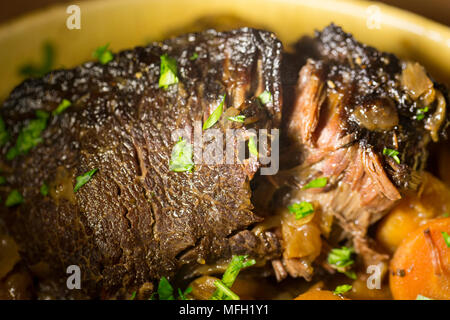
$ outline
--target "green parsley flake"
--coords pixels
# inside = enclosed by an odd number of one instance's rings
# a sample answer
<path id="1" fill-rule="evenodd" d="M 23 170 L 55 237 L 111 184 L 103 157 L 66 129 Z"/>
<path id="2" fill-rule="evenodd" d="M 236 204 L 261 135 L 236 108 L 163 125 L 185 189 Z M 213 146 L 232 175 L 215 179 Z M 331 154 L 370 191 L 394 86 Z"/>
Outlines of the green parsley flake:
<path id="1" fill-rule="evenodd" d="M 93 169 L 77 177 L 76 178 L 76 184 L 74 188 L 74 192 L 76 193 L 81 187 L 87 183 L 98 170 L 99 169 Z"/>
<path id="2" fill-rule="evenodd" d="M 417 294 L 416 300 L 434 300 L 432 299 L 427 297 L 419 294 L 418 296 Z"/>
<path id="3" fill-rule="evenodd" d="M 423 107 L 425 108 L 418 109 L 416 113 L 416 119 L 420 121 L 421 120 L 423 120 L 425 116 L 425 112 L 426 113 L 429 111 L 429 107 Z"/>
<path id="4" fill-rule="evenodd" d="M 53 66 L 54 62 L 55 51 L 53 47 L 50 43 L 44 43 L 43 48 L 43 59 L 40 65 L 28 64 L 22 66 L 19 70 L 20 75 L 24 77 L 41 77 L 45 75 L 50 72 Z"/>
<path id="5" fill-rule="evenodd" d="M 306 217 L 313 213 L 314 213 L 314 208 L 312 204 L 308 202 L 304 201 L 301 201 L 303 202 L 293 204 L 288 206 L 288 208 L 289 212 L 295 215 L 296 220 L 298 220 Z"/>
<path id="6" fill-rule="evenodd" d="M 231 287 L 236 279 L 239 273 L 242 269 L 247 268 L 254 265 L 257 262 L 253 259 L 246 259 L 249 257 L 246 255 L 233 255 L 231 261 L 224 274 L 222 278 L 222 281 L 226 286 Z"/>
<path id="7" fill-rule="evenodd" d="M 248 142 L 248 146 L 250 154 L 251 154 L 257 157 L 259 153 L 258 152 L 254 136 L 250 136 Z"/>
<path id="8" fill-rule="evenodd" d="M 311 181 L 302 188 L 302 190 L 304 190 L 312 188 L 322 188 L 326 186 L 328 182 L 328 178 L 324 177 L 319 177 L 321 178 L 317 178 Z"/>
<path id="9" fill-rule="evenodd" d="M 248 256 L 244 255 L 239 256 L 233 255 L 231 261 L 222 277 L 220 283 L 216 284 L 217 288 L 213 294 L 210 299 L 213 300 L 229 300 L 233 297 L 237 297 L 239 299 L 238 295 L 233 294 L 231 290 L 224 290 L 224 288 L 231 288 L 235 281 L 240 271 L 245 268 L 249 267 L 255 264 L 257 262 L 253 259 L 247 260 Z"/>
<path id="10" fill-rule="evenodd" d="M 50 114 L 45 111 L 40 110 L 36 110 L 35 114 L 38 119 L 48 119 Z"/>
<path id="11" fill-rule="evenodd" d="M 137 292 L 135 290 L 130 297 L 129 300 L 134 300 L 136 297 Z"/>
<path id="12" fill-rule="evenodd" d="M 179 297 L 178 295 L 178 300 L 189 300 L 189 298 L 187 298 L 187 295 L 193 291 L 192 287 L 188 287 L 183 293 L 179 287 L 178 290 Z"/>
<path id="13" fill-rule="evenodd" d="M 211 114 L 203 125 L 203 130 L 209 129 L 211 127 L 219 120 L 223 112 L 223 108 L 225 100 L 226 95 L 225 93 L 219 105 Z"/>
<path id="14" fill-rule="evenodd" d="M 157 292 L 152 294 L 151 299 L 152 300 L 157 300 L 156 296 L 157 296 L 159 300 L 175 300 L 174 293 L 174 289 L 168 280 L 164 277 L 160 278 L 160 279 L 158 287 Z M 178 300 L 188 300 L 187 295 L 192 292 L 192 287 L 188 287 L 183 293 L 182 290 L 178 288 Z"/>
<path id="15" fill-rule="evenodd" d="M 6 183 L 6 178 L 2 176 L 0 176 L 0 185 L 2 185 Z"/>
<path id="16" fill-rule="evenodd" d="M 63 99 L 62 101 L 55 110 L 53 110 L 52 114 L 53 116 L 61 114 L 64 111 L 69 107 L 70 107 L 72 103 L 68 100 L 67 99 Z"/>
<path id="17" fill-rule="evenodd" d="M 6 157 L 9 161 L 13 159 L 19 155 L 24 155 L 28 153 L 28 151 L 37 145 L 42 142 L 41 133 L 46 127 L 49 114 L 43 111 L 38 110 L 36 113 L 37 119 L 31 120 L 27 126 L 21 130 L 17 139 L 15 146 L 14 146 L 8 150 Z"/>
<path id="18" fill-rule="evenodd" d="M 243 115 L 239 115 L 235 116 L 231 116 L 227 118 L 230 122 L 231 121 L 237 122 L 244 123 L 245 119 L 245 116 Z"/>
<path id="19" fill-rule="evenodd" d="M 19 155 L 19 153 L 17 149 L 18 148 L 13 147 L 9 149 L 6 155 L 7 160 L 11 160 L 15 158 L 15 157 Z"/>
<path id="20" fill-rule="evenodd" d="M 9 134 L 6 128 L 3 118 L 0 115 L 0 146 L 3 146 L 9 139 Z"/>
<path id="21" fill-rule="evenodd" d="M 346 271 L 342 273 L 344 274 L 349 278 L 353 280 L 356 280 L 357 279 L 357 275 L 355 271 L 351 270 L 350 271 Z"/>
<path id="22" fill-rule="evenodd" d="M 270 92 L 269 91 L 265 91 L 259 95 L 258 98 L 263 105 L 264 103 L 264 105 L 272 101 L 272 96 Z"/>
<path id="23" fill-rule="evenodd" d="M 343 247 L 339 249 L 339 248 L 332 249 L 329 254 L 327 259 L 328 263 L 334 267 L 340 272 L 345 273 L 350 266 L 354 264 L 354 261 L 351 256 L 354 252 L 354 249 L 343 246 Z"/>
<path id="24" fill-rule="evenodd" d="M 24 202 L 23 196 L 21 194 L 18 190 L 14 189 L 8 195 L 5 204 L 7 207 L 11 207 L 22 203 Z"/>
<path id="25" fill-rule="evenodd" d="M 222 297 L 223 296 L 221 300 L 240 300 L 240 297 L 236 294 L 220 280 L 216 280 L 214 283 L 214 284 L 218 290 L 222 293 Z"/>
<path id="26" fill-rule="evenodd" d="M 104 65 L 108 63 L 113 60 L 113 55 L 111 51 L 109 49 L 108 51 L 109 44 L 107 44 L 98 48 L 94 51 L 93 56 L 94 58 L 98 59 L 99 62 Z"/>
<path id="27" fill-rule="evenodd" d="M 46 196 L 48 195 L 49 189 L 48 185 L 44 182 L 40 188 L 40 191 L 41 195 Z"/>
<path id="28" fill-rule="evenodd" d="M 345 284 L 343 285 L 337 286 L 333 293 L 336 295 L 340 295 L 345 293 L 351 290 L 352 289 L 352 285 Z"/>
<path id="29" fill-rule="evenodd" d="M 448 248 L 450 248 L 450 235 L 446 232 L 441 232 L 441 233 Z"/>
<path id="30" fill-rule="evenodd" d="M 198 54 L 197 52 L 194 52 L 190 58 L 188 59 L 192 61 L 193 61 L 197 59 L 199 55 Z"/>
<path id="31" fill-rule="evenodd" d="M 396 163 L 399 164 L 400 164 L 400 158 L 398 157 L 399 153 L 399 151 L 393 149 L 385 148 L 383 150 L 383 155 L 385 155 L 393 158 Z"/>
<path id="32" fill-rule="evenodd" d="M 169 163 L 169 170 L 176 172 L 182 172 L 191 171 L 194 167 L 194 163 L 192 159 L 193 157 L 193 151 L 192 144 L 186 142 L 186 140 L 180 137 L 178 142 L 175 145 L 172 150 L 171 159 Z"/>
<path id="33" fill-rule="evenodd" d="M 161 56 L 160 57 L 160 67 L 159 88 L 163 87 L 165 89 L 169 88 L 167 87 L 174 84 L 175 84 L 179 82 L 179 80 L 177 76 L 177 64 L 175 59 L 170 57 L 166 54 L 165 54 Z"/>
<path id="34" fill-rule="evenodd" d="M 158 287 L 157 293 L 158 293 L 159 300 L 175 300 L 173 294 L 173 288 L 169 282 L 165 277 L 162 277 L 160 280 Z"/>

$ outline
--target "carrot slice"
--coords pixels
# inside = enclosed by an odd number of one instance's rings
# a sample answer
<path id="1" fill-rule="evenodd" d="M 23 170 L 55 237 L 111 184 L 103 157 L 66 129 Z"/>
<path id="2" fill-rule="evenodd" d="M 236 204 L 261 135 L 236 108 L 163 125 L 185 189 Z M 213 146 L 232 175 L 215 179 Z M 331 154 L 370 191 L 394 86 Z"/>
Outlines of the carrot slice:
<path id="1" fill-rule="evenodd" d="M 390 269 L 390 288 L 394 298 L 399 300 L 416 299 L 418 295 L 424 296 L 433 299 L 450 299 L 450 249 L 446 244 L 443 232 L 450 233 L 450 218 L 441 218 L 432 220 L 419 228 L 407 237 L 397 249 L 391 262 Z"/>
<path id="2" fill-rule="evenodd" d="M 322 290 L 317 288 L 313 288 L 302 294 L 296 297 L 294 300 L 349 300 L 341 296 L 333 294 L 334 293 L 328 290 Z"/>

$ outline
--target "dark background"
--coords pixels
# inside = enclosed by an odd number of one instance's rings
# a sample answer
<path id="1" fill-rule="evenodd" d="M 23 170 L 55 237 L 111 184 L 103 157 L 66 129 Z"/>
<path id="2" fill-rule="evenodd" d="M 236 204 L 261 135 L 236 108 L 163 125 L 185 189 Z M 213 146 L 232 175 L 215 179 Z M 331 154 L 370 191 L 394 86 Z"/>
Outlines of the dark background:
<path id="1" fill-rule="evenodd" d="M 450 26 L 450 0 L 381 0 L 378 2 L 383 2 L 421 15 L 429 18 L 446 25 Z M 6 21 L 23 14 L 36 9 L 43 8 L 50 5 L 60 3 L 65 3 L 74 4 L 79 1 L 55 0 L 2 0 L 0 3 L 0 23 L 6 22 Z M 91 0 L 83 0 L 86 1 L 93 1 Z"/>

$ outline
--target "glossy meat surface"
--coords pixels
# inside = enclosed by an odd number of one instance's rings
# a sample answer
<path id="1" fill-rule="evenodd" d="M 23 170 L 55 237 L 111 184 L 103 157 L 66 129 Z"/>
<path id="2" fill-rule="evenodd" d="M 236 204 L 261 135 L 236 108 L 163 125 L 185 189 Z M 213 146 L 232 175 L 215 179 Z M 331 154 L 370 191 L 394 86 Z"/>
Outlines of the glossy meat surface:
<path id="1" fill-rule="evenodd" d="M 270 128 L 278 126 L 281 116 L 280 60 L 281 44 L 272 33 L 245 28 L 229 32 L 221 33 L 212 30 L 180 37 L 119 53 L 106 65 L 90 62 L 70 70 L 57 70 L 40 79 L 27 80 L 13 91 L 0 111 L 12 139 L 2 148 L 3 166 L 7 183 L 1 197 L 5 198 L 10 190 L 16 189 L 24 196 L 24 203 L 10 208 L 2 208 L 1 213 L 20 248 L 25 261 L 36 273 L 53 276 L 64 288 L 67 266 L 79 265 L 82 273 L 82 288 L 89 297 L 109 297 L 121 289 L 129 291 L 163 276 L 172 276 L 183 266 L 194 266 L 226 259 L 233 253 L 246 253 L 258 258 L 266 258 L 277 254 L 279 247 L 277 240 L 268 233 L 256 236 L 245 229 L 262 219 L 252 212 L 249 183 L 259 166 L 258 161 L 229 165 L 196 164 L 193 172 L 172 172 L 168 168 L 174 142 L 172 134 L 176 129 L 193 129 L 196 121 L 205 121 L 225 93 L 225 112 L 232 108 L 254 120 L 251 124 L 232 124 L 241 128 Z M 42 141 L 25 155 L 20 155 L 9 161 L 5 156 L 14 143 L 21 129 L 34 119 L 36 110 L 53 112 L 64 98 L 73 104 L 60 115 L 50 117 L 41 135 Z M 163 53 L 177 60 L 179 83 L 165 89 L 159 88 L 160 58 Z M 99 170 L 77 193 L 73 192 L 77 176 L 93 169 Z M 256 97 L 265 90 L 272 92 L 273 100 L 264 106 L 259 105 Z M 49 187 L 49 195 L 44 197 L 39 192 L 44 181 Z M 213 128 L 223 131 L 231 124 L 220 121 Z M 195 51 L 199 58 L 191 59 Z"/>

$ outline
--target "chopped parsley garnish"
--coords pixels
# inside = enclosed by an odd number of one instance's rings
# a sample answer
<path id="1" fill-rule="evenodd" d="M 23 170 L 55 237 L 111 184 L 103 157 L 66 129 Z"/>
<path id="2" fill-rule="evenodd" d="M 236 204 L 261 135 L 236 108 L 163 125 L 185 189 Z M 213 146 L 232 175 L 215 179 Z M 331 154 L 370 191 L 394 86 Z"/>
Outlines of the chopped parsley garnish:
<path id="1" fill-rule="evenodd" d="M 68 100 L 67 99 L 63 99 L 62 101 L 55 110 L 52 111 L 52 114 L 53 116 L 61 114 L 64 111 L 69 107 L 70 107 L 72 103 Z"/>
<path id="2" fill-rule="evenodd" d="M 272 100 L 272 96 L 270 92 L 269 91 L 265 91 L 259 95 L 258 98 L 262 104 L 266 104 L 270 102 Z"/>
<path id="3" fill-rule="evenodd" d="M 446 232 L 441 232 L 445 242 L 448 248 L 450 248 L 450 235 Z"/>
<path id="4" fill-rule="evenodd" d="M 192 292 L 192 287 L 188 287 L 184 292 L 179 288 L 178 289 L 178 293 L 179 295 L 178 300 L 190 300 L 187 297 L 188 294 Z"/>
<path id="5" fill-rule="evenodd" d="M 193 61 L 197 59 L 199 55 L 198 54 L 197 52 L 194 52 L 190 58 L 188 59 L 192 61 Z"/>
<path id="6" fill-rule="evenodd" d="M 175 59 L 170 57 L 166 54 L 160 56 L 160 67 L 159 88 L 164 87 L 162 88 L 167 89 L 169 85 L 175 84 L 179 82 L 179 80 L 177 76 L 177 64 Z"/>
<path id="7" fill-rule="evenodd" d="M 187 142 L 186 140 L 180 137 L 178 142 L 175 145 L 172 150 L 171 159 L 169 163 L 169 170 L 176 172 L 182 172 L 191 171 L 194 167 L 194 163 L 192 159 L 193 157 L 193 151 L 192 144 Z"/>
<path id="8" fill-rule="evenodd" d="M 0 115 L 0 146 L 3 146 L 9 139 L 9 134 L 6 128 L 3 118 Z"/>
<path id="9" fill-rule="evenodd" d="M 134 300 L 136 297 L 137 292 L 135 290 L 130 297 L 129 300 Z"/>
<path id="10" fill-rule="evenodd" d="M 0 177 L 0 185 L 2 185 L 6 183 L 6 181 L 5 177 L 1 176 Z"/>
<path id="11" fill-rule="evenodd" d="M 111 51 L 109 49 L 108 51 L 109 43 L 105 45 L 98 48 L 94 51 L 93 56 L 94 58 L 98 59 L 99 62 L 104 65 L 108 63 L 113 60 L 113 55 Z"/>
<path id="12" fill-rule="evenodd" d="M 7 160 L 11 160 L 15 158 L 15 157 L 19 155 L 17 148 L 13 147 L 9 149 L 6 155 Z"/>
<path id="13" fill-rule="evenodd" d="M 41 195 L 46 196 L 48 195 L 49 189 L 48 185 L 45 182 L 41 185 L 40 190 Z"/>
<path id="14" fill-rule="evenodd" d="M 448 212 L 446 212 L 441 216 L 445 217 L 449 217 L 450 215 Z"/>
<path id="15" fill-rule="evenodd" d="M 243 115 L 238 115 L 236 116 L 231 116 L 227 118 L 227 119 L 231 121 L 243 123 L 245 120 L 245 116 Z"/>
<path id="16" fill-rule="evenodd" d="M 356 280 L 357 279 L 357 275 L 355 271 L 351 270 L 350 271 L 346 271 L 342 273 L 344 274 L 349 278 L 353 280 Z"/>
<path id="17" fill-rule="evenodd" d="M 249 267 L 255 264 L 257 262 L 253 259 L 246 259 L 249 257 L 246 255 L 233 255 L 231 261 L 222 277 L 222 281 L 226 286 L 231 287 L 235 281 L 240 271 L 245 268 Z"/>
<path id="18" fill-rule="evenodd" d="M 76 184 L 74 188 L 74 192 L 76 193 L 81 187 L 87 183 L 98 170 L 99 169 L 93 169 L 81 175 L 76 177 Z"/>
<path id="19" fill-rule="evenodd" d="M 35 114 L 38 119 L 48 119 L 50 115 L 45 111 L 40 110 L 36 110 Z"/>
<path id="20" fill-rule="evenodd" d="M 169 282 L 165 277 L 162 277 L 160 280 L 158 287 L 157 293 L 158 293 L 159 300 L 174 300 L 173 291 L 174 291 L 173 288 Z"/>
<path id="21" fill-rule="evenodd" d="M 426 114 L 429 110 L 429 107 L 423 107 L 425 108 L 421 108 L 417 110 L 416 115 L 416 119 L 419 120 L 419 121 L 424 119 L 425 115 L 425 112 Z"/>
<path id="22" fill-rule="evenodd" d="M 343 285 L 337 286 L 333 293 L 336 295 L 340 295 L 345 293 L 351 290 L 352 289 L 352 285 L 345 284 Z"/>
<path id="23" fill-rule="evenodd" d="M 53 66 L 54 62 L 54 57 L 55 55 L 53 46 L 49 43 L 44 43 L 43 48 L 43 59 L 40 65 L 30 64 L 23 65 L 19 70 L 20 75 L 27 77 L 41 77 L 50 72 Z"/>
<path id="24" fill-rule="evenodd" d="M 298 220 L 306 217 L 313 213 L 314 213 L 314 208 L 312 204 L 308 202 L 304 201 L 301 201 L 303 202 L 293 204 L 288 206 L 288 209 L 290 213 L 294 214 L 296 219 Z"/>
<path id="25" fill-rule="evenodd" d="M 434 300 L 432 299 L 427 297 L 419 294 L 418 296 L 417 294 L 416 300 Z"/>
<path id="26" fill-rule="evenodd" d="M 240 300 L 240 297 L 236 294 L 220 280 L 216 280 L 214 283 L 214 284 L 219 291 L 221 292 L 222 297 L 223 298 L 219 300 Z"/>
<path id="27" fill-rule="evenodd" d="M 393 149 L 385 148 L 383 150 L 383 155 L 385 155 L 393 158 L 396 163 L 399 164 L 400 164 L 400 158 L 398 157 L 399 153 L 399 151 Z"/>
<path id="28" fill-rule="evenodd" d="M 164 277 L 162 277 L 159 282 L 157 292 L 152 294 L 151 299 L 152 300 L 156 300 L 157 295 L 159 300 L 175 300 L 174 294 L 174 290 L 172 286 L 168 280 Z M 178 300 L 188 300 L 187 296 L 191 291 L 192 293 L 192 287 L 188 287 L 183 293 L 180 288 L 179 290 L 178 288 Z"/>
<path id="29" fill-rule="evenodd" d="M 37 119 L 31 120 L 27 126 L 21 130 L 17 139 L 15 146 L 14 146 L 8 150 L 6 157 L 8 160 L 12 160 L 17 156 L 27 154 L 29 150 L 39 144 L 42 140 L 41 135 L 42 131 L 46 128 L 49 114 L 43 111 L 38 110 L 36 113 Z"/>
<path id="30" fill-rule="evenodd" d="M 258 152 L 254 136 L 250 136 L 248 142 L 248 146 L 250 154 L 251 154 L 257 157 L 259 153 Z"/>
<path id="31" fill-rule="evenodd" d="M 223 112 L 223 108 L 225 100 L 226 94 L 224 94 L 222 100 L 219 105 L 211 114 L 208 118 L 203 125 L 203 130 L 209 129 L 211 127 L 219 120 Z"/>
<path id="32" fill-rule="evenodd" d="M 18 190 L 14 189 L 8 195 L 5 204 L 7 207 L 11 207 L 22 203 L 24 202 L 23 196 L 21 194 Z"/>
<path id="33" fill-rule="evenodd" d="M 213 300 L 232 300 L 237 297 L 237 301 L 240 298 L 230 290 L 238 275 L 241 270 L 245 268 L 249 267 L 255 264 L 257 262 L 253 259 L 247 260 L 248 256 L 244 255 L 237 256 L 233 254 L 231 261 L 222 277 L 221 281 L 216 281 L 215 284 L 217 288 L 213 294 L 210 299 Z"/>
<path id="34" fill-rule="evenodd" d="M 302 190 L 310 189 L 311 188 L 321 188 L 326 186 L 328 182 L 328 178 L 324 177 L 319 177 L 321 178 L 317 178 L 311 181 L 302 188 Z"/>
<path id="35" fill-rule="evenodd" d="M 354 264 L 354 260 L 352 258 L 352 254 L 354 253 L 354 249 L 343 246 L 343 247 L 339 249 L 339 248 L 332 249 L 329 254 L 327 260 L 330 265 L 340 272 L 345 273 L 347 273 L 350 266 Z M 348 274 L 352 275 L 354 274 L 350 273 Z M 351 276 L 348 277 L 352 278 Z"/>

